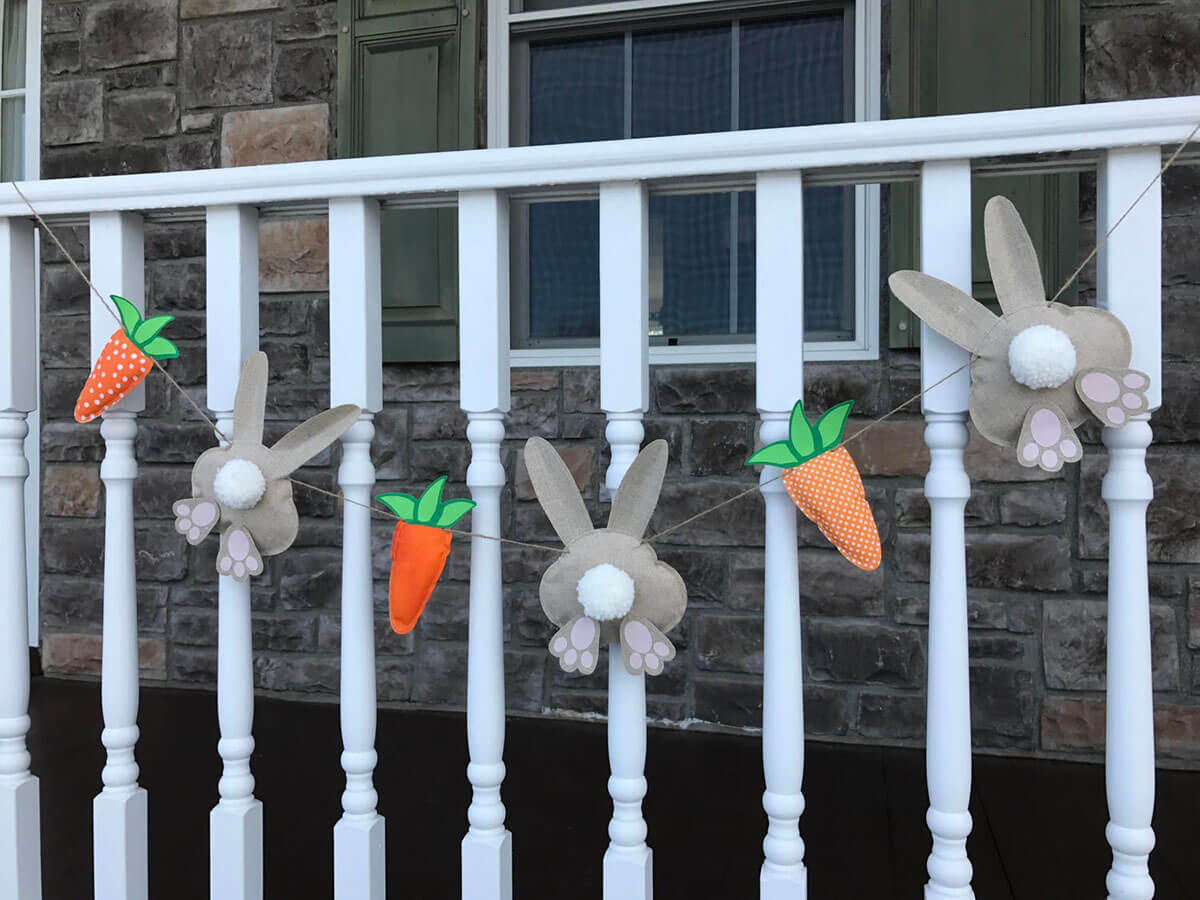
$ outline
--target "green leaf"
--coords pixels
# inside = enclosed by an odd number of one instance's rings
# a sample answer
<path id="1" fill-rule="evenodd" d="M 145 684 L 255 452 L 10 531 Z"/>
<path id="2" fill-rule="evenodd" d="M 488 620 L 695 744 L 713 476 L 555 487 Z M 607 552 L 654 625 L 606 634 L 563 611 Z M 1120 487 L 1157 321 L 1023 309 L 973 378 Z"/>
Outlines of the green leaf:
<path id="1" fill-rule="evenodd" d="M 795 466 L 800 462 L 787 441 L 778 441 L 761 448 L 746 461 L 744 465 L 773 465 L 786 468 Z"/>
<path id="2" fill-rule="evenodd" d="M 417 499 L 407 493 L 399 492 L 378 495 L 375 499 L 403 520 L 407 522 L 414 522 L 417 504 Z"/>
<path id="3" fill-rule="evenodd" d="M 134 332 L 142 320 L 141 316 L 136 307 L 126 299 L 116 295 L 111 295 L 111 299 L 115 304 L 119 314 L 122 326 L 128 336 L 132 339 Z"/>
<path id="4" fill-rule="evenodd" d="M 145 320 L 138 326 L 130 336 L 134 343 L 140 345 L 144 344 L 157 335 L 175 317 L 170 315 L 158 315 Z"/>
<path id="5" fill-rule="evenodd" d="M 813 430 L 807 420 L 803 407 L 803 399 L 797 401 L 792 411 L 789 423 L 789 441 L 797 459 L 802 460 L 812 456 L 816 448 Z"/>
<path id="6" fill-rule="evenodd" d="M 139 347 L 143 353 L 155 359 L 167 359 L 176 358 L 179 354 L 178 350 L 174 344 L 164 337 L 159 336 L 153 338 Z"/>
<path id="7" fill-rule="evenodd" d="M 821 449 L 826 450 L 831 449 L 841 441 L 844 427 L 854 401 L 846 401 L 829 409 L 821 416 L 816 424 L 815 428 L 821 442 Z"/>
<path id="8" fill-rule="evenodd" d="M 422 524 L 432 524 L 436 517 L 440 504 L 441 491 L 449 476 L 441 476 L 431 484 L 422 494 L 417 504 L 416 513 L 416 521 Z"/>
<path id="9" fill-rule="evenodd" d="M 448 528 L 457 522 L 476 505 L 474 501 L 463 499 L 453 499 L 444 503 L 438 512 L 435 520 L 432 524 L 436 527 L 443 528 Z"/>

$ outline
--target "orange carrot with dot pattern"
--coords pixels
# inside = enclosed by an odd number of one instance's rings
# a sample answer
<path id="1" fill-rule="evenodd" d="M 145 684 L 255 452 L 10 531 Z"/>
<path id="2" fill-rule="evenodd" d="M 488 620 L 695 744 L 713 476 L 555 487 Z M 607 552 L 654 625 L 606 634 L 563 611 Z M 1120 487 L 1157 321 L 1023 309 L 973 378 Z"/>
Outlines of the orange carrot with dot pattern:
<path id="1" fill-rule="evenodd" d="M 175 317 L 168 315 L 155 316 L 144 320 L 134 305 L 122 297 L 112 295 L 112 300 L 116 304 L 122 325 L 113 334 L 99 355 L 75 405 L 74 416 L 77 422 L 86 423 L 105 412 L 123 398 L 146 377 L 155 360 L 178 357 L 178 351 L 174 344 L 158 334 Z"/>
<path id="2" fill-rule="evenodd" d="M 773 465 L 785 469 L 782 479 L 789 494 L 802 513 L 817 525 L 822 534 L 854 565 L 866 570 L 875 570 L 881 562 L 881 545 L 873 515 L 867 502 L 861 477 L 851 456 L 841 444 L 844 429 L 853 401 L 847 401 L 826 411 L 814 425 L 810 425 L 803 410 L 802 401 L 797 401 L 791 413 L 788 439 L 764 446 L 746 461 L 746 465 Z"/>

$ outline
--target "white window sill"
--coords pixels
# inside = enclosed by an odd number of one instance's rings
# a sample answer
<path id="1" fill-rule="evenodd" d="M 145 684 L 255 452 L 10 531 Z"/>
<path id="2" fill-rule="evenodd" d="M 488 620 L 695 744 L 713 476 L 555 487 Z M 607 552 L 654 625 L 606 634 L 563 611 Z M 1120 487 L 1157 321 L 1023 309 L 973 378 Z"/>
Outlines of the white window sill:
<path id="1" fill-rule="evenodd" d="M 651 365 L 711 365 L 727 363 L 753 363 L 755 359 L 755 344 L 734 344 L 669 346 L 651 346 L 648 358 Z M 600 352 L 598 347 L 517 349 L 511 351 L 510 362 L 513 367 L 577 367 L 600 366 Z M 863 346 L 853 342 L 812 342 L 803 346 L 803 362 L 869 361 L 878 359 L 878 348 L 874 346 Z"/>

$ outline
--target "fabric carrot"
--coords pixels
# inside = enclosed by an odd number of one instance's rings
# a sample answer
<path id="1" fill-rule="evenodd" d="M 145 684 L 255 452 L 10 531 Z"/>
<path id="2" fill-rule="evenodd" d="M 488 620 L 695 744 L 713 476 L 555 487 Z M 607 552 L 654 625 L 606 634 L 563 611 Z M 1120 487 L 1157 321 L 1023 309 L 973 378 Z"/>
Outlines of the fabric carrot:
<path id="1" fill-rule="evenodd" d="M 867 502 L 861 477 L 851 456 L 840 444 L 853 401 L 844 402 L 826 411 L 814 425 L 809 425 L 801 401 L 797 401 L 791 414 L 788 438 L 762 447 L 746 461 L 746 465 L 773 465 L 785 469 L 782 479 L 789 494 L 804 515 L 816 524 L 824 536 L 854 565 L 866 570 L 875 570 L 881 562 L 881 546 L 873 515 Z"/>
<path id="2" fill-rule="evenodd" d="M 440 496 L 448 476 L 440 476 L 417 498 L 405 493 L 380 494 L 376 499 L 399 517 L 393 536 L 389 585 L 389 616 L 392 627 L 399 634 L 409 633 L 414 628 L 440 577 L 450 548 L 451 534 L 448 529 L 476 505 L 472 500 L 454 499 L 442 502 Z"/>
<path id="3" fill-rule="evenodd" d="M 108 410 L 144 380 L 153 364 L 153 360 L 178 357 L 178 350 L 172 342 L 158 334 L 175 317 L 168 315 L 155 316 L 144 320 L 134 305 L 122 297 L 111 295 L 117 308 L 122 325 L 113 334 L 99 355 L 75 405 L 74 417 L 80 424 L 90 421 Z"/>

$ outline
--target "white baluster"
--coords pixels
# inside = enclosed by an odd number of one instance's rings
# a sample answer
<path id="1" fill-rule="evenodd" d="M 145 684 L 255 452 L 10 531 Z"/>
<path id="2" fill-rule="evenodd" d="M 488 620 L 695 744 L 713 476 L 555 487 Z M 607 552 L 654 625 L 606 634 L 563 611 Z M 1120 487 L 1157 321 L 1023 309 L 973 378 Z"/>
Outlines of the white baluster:
<path id="1" fill-rule="evenodd" d="M 255 745 L 252 734 L 254 705 L 250 582 L 222 575 L 218 580 L 218 646 L 217 703 L 220 738 L 217 748 L 223 763 L 218 802 L 210 814 L 210 896 L 215 900 L 254 900 L 262 897 L 262 804 L 253 795 L 254 781 L 249 762 Z M 209 207 L 206 217 L 206 324 L 207 402 L 223 435 L 230 437 L 235 396 L 243 362 L 258 346 L 258 213 L 252 206 Z"/>
<path id="2" fill-rule="evenodd" d="M 23 219 L 0 219 L 0 351 L 7 362 L 0 368 L 0 532 L 7 536 L 0 544 L 0 895 L 18 900 L 41 900 L 39 783 L 30 772 L 30 759 L 25 738 L 30 726 L 29 709 L 30 687 L 24 493 L 30 467 L 24 452 L 24 439 L 29 430 L 25 416 L 37 407 L 38 347 L 35 328 L 37 318 L 33 226 Z"/>
<path id="3" fill-rule="evenodd" d="M 1155 890 L 1147 867 L 1155 839 L 1152 824 L 1155 790 L 1155 768 L 1152 673 L 1145 514 L 1154 490 L 1145 465 L 1145 453 L 1152 437 L 1148 413 L 1122 427 L 1104 429 L 1103 439 L 1110 456 L 1102 490 L 1110 517 L 1106 731 L 1106 783 L 1110 820 L 1105 832 L 1114 858 L 1105 882 L 1110 900 L 1150 900 Z M 1122 318 L 1134 341 L 1131 367 L 1147 373 L 1152 381 L 1148 396 L 1151 412 L 1161 404 L 1161 181 L 1154 181 L 1161 165 L 1161 152 L 1157 146 L 1108 151 L 1099 168 L 1097 232 L 1107 233 L 1135 200 L 1137 204 L 1105 242 L 1098 258 L 1098 304 Z M 1153 180 L 1153 185 L 1140 200 L 1136 198 Z"/>
<path id="4" fill-rule="evenodd" d="M 969 804 L 972 777 L 964 513 L 972 489 L 963 465 L 970 371 L 965 369 L 922 396 L 922 408 L 926 421 L 925 440 L 931 451 L 931 466 L 924 485 L 931 512 L 931 541 L 927 693 L 926 771 L 930 805 L 926 818 L 934 843 L 926 865 L 930 878 L 925 888 L 925 898 L 972 898 L 972 868 L 965 847 L 972 825 Z M 921 270 L 971 293 L 971 190 L 969 161 L 926 162 L 921 177 Z M 968 353 L 921 324 L 921 385 L 925 390 L 968 361 Z"/>
<path id="5" fill-rule="evenodd" d="M 138 737 L 138 637 L 133 516 L 133 483 L 138 470 L 132 447 L 137 430 L 135 413 L 144 408 L 144 385 L 140 385 L 102 417 L 101 434 L 107 446 L 99 474 L 105 486 L 105 519 L 102 670 L 103 745 L 107 748 L 107 762 L 102 773 L 103 789 L 94 802 L 94 873 L 96 900 L 139 900 L 147 895 L 147 795 L 137 784 L 138 770 L 133 751 Z M 120 295 L 144 312 L 144 260 L 142 219 L 134 213 L 92 213 L 90 220 L 92 280 L 106 296 L 103 304 L 94 294 L 91 298 L 91 355 L 93 364 L 118 325 L 108 294 Z"/>
<path id="6" fill-rule="evenodd" d="M 601 404 L 608 417 L 606 434 L 612 451 L 605 482 L 608 492 L 614 496 L 627 469 L 636 457 L 645 432 L 641 421 L 648 404 L 648 209 L 646 188 L 639 182 L 603 184 L 600 189 Z M 608 786 L 615 810 L 609 826 L 610 844 L 604 856 L 604 900 L 649 900 L 652 896 L 652 852 L 646 843 L 647 828 L 640 807 L 647 788 L 644 775 L 646 738 L 645 675 L 632 675 L 625 669 L 619 642 L 609 646 L 609 702 L 608 739 L 611 773 Z"/>
<path id="7" fill-rule="evenodd" d="M 600 190 L 600 315 L 601 405 L 607 415 L 606 437 L 611 447 L 611 460 L 605 476 L 605 487 L 610 496 L 615 493 L 625 472 L 638 454 L 644 435 L 642 419 L 648 406 L 649 352 L 648 207 L 646 189 L 639 182 L 604 184 Z"/>
<path id="8" fill-rule="evenodd" d="M 376 691 L 370 509 L 375 472 L 370 456 L 374 414 L 382 408 L 380 222 L 378 201 L 362 198 L 341 198 L 329 202 L 330 266 L 330 319 L 331 404 L 354 403 L 365 411 L 342 438 L 343 454 L 337 477 L 347 500 L 344 506 L 341 624 L 341 674 L 340 707 L 344 750 L 341 759 L 347 782 L 342 798 L 343 814 L 334 830 L 335 900 L 383 900 L 385 893 L 385 820 L 377 814 L 373 774 L 376 763 Z"/>
<path id="9" fill-rule="evenodd" d="M 796 510 L 774 466 L 766 466 L 760 476 L 765 505 L 764 592 L 763 757 L 765 785 L 763 804 L 769 821 L 760 876 L 761 900 L 803 900 L 807 895 L 807 873 L 804 863 L 805 846 L 798 827 L 805 805 L 802 788 L 804 765 L 803 668 L 797 544 Z M 790 410 L 803 393 L 803 256 L 797 249 L 803 245 L 803 186 L 800 172 L 759 174 L 756 185 L 756 402 L 761 418 L 760 438 L 764 444 L 787 438 Z"/>
<path id="10" fill-rule="evenodd" d="M 506 479 L 499 451 L 505 432 L 503 417 L 510 406 L 509 329 L 509 221 L 507 197 L 497 191 L 471 191 L 459 195 L 459 257 L 461 404 L 468 417 L 467 436 L 472 448 L 466 483 L 477 506 L 472 510 L 471 530 L 480 534 L 500 536 L 500 496 Z M 500 543 L 472 537 L 470 562 L 467 715 L 469 762 L 467 774 L 474 793 L 468 812 L 469 829 L 462 843 L 462 897 L 466 900 L 512 900 L 512 835 L 505 827 L 505 809 L 499 793 L 506 769 L 503 762 L 505 715 L 502 581 Z"/>

